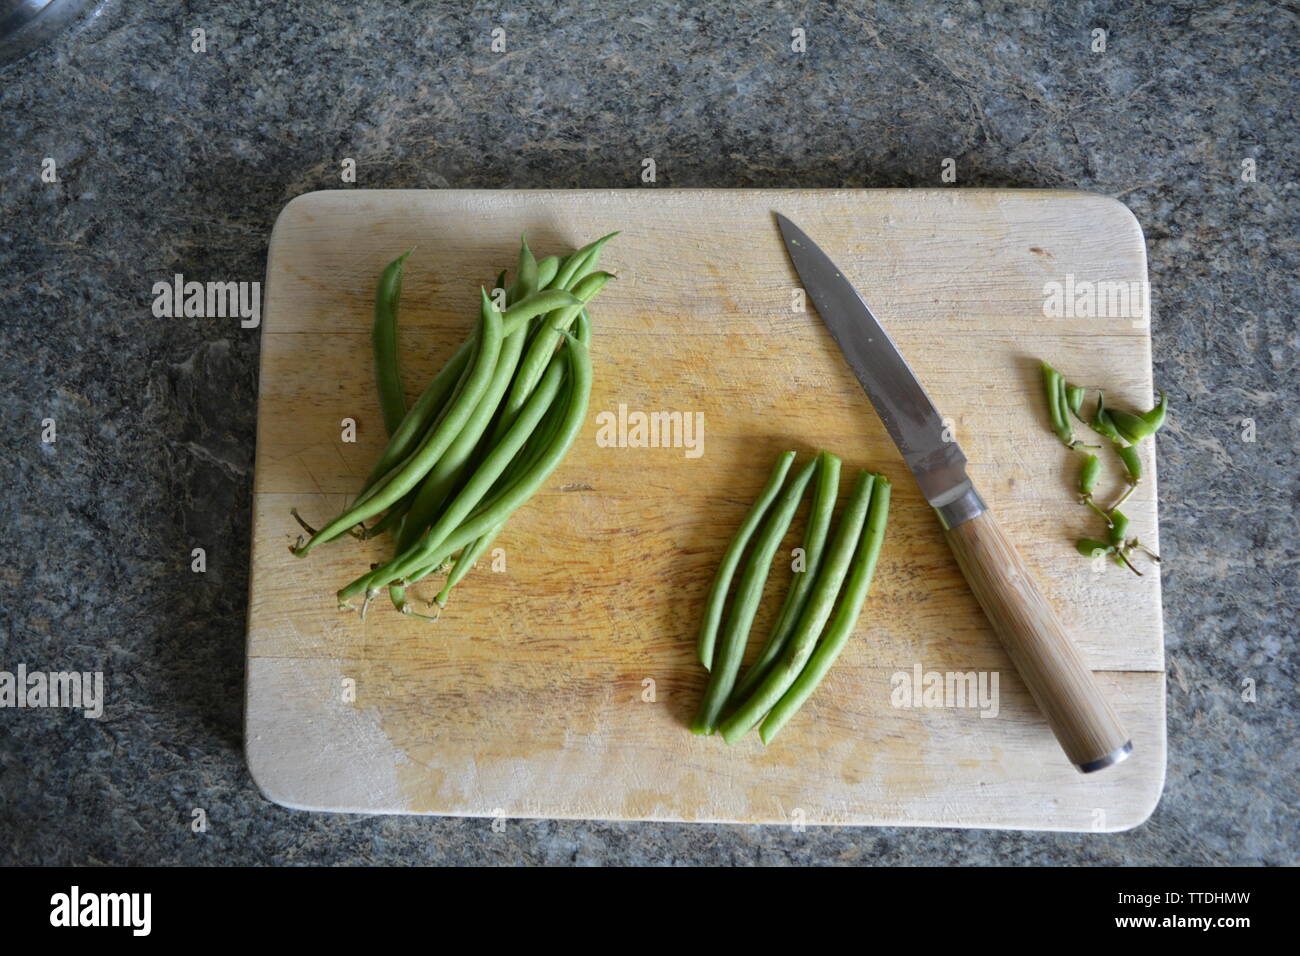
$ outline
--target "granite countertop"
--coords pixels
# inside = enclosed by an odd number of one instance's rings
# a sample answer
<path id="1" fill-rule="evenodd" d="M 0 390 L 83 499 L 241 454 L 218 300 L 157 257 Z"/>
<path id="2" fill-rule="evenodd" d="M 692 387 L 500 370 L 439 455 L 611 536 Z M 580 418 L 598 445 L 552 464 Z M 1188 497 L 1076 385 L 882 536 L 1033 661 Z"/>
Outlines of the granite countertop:
<path id="1" fill-rule="evenodd" d="M 1295 864 L 1298 860 L 1295 631 L 1297 612 L 1297 495 L 1298 96 L 1295 7 L 1258 2 L 1020 6 L 947 3 L 865 14 L 818 4 L 555 4 L 526 0 L 495 12 L 457 4 L 317 3 L 306 19 L 293 4 L 107 1 L 41 50 L 0 70 L 0 309 L 6 486 L 0 667 L 103 670 L 111 688 L 101 720 L 54 710 L 0 710 L 0 863 L 352 863 L 403 862 Z M 518 821 L 495 833 L 487 820 L 337 816 L 291 812 L 265 802 L 248 776 L 241 750 L 244 633 L 259 337 L 230 321 L 159 320 L 150 313 L 152 283 L 173 274 L 260 281 L 271 225 L 284 203 L 307 190 L 339 187 L 340 160 L 356 158 L 357 188 L 636 187 L 642 156 L 656 156 L 659 186 L 938 186 L 943 158 L 955 157 L 959 186 L 1072 187 L 1118 197 L 1134 210 L 1148 237 L 1156 374 L 1176 410 L 1158 440 L 1170 755 L 1164 798 L 1149 821 L 1130 833 L 1098 835 L 895 829 L 813 829 Z M 190 573 L 190 549 L 209 541 L 206 574 Z M 506 53 L 489 52 L 494 27 L 505 29 Z M 807 52 L 790 51 L 792 29 L 806 30 Z M 1107 30 L 1105 52 L 1091 51 L 1093 29 Z M 43 420 L 55 420 L 57 442 L 41 442 Z M 42 179 L 45 158 L 54 158 L 57 182 Z"/>

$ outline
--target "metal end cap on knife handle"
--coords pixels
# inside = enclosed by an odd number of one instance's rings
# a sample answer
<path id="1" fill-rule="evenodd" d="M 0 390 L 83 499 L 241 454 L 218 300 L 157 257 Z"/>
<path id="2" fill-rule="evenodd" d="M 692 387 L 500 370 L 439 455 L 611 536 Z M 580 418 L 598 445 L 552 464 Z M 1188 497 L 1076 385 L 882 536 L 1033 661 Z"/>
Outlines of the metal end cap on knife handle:
<path id="1" fill-rule="evenodd" d="M 1133 749 L 1131 740 L 1115 750 L 1094 760 L 1077 765 L 1079 770 L 1083 773 L 1092 773 L 1122 762 L 1131 755 Z"/>

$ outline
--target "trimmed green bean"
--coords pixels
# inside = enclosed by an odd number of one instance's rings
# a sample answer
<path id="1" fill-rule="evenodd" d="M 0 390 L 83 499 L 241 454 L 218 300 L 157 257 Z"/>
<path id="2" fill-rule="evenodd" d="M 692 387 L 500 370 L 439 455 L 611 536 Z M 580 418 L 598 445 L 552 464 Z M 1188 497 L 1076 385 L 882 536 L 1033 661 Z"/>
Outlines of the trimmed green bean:
<path id="1" fill-rule="evenodd" d="M 780 490 L 795 458 L 795 451 L 786 451 L 778 457 L 766 483 L 724 553 L 707 598 L 697 641 L 697 652 L 699 659 L 706 669 L 712 670 L 717 635 L 730 585 L 744 549 Z"/>
<path id="2" fill-rule="evenodd" d="M 377 287 L 372 328 L 372 342 L 374 351 L 378 394 L 386 431 L 390 436 L 396 431 L 406 414 L 405 394 L 402 387 L 398 360 L 397 337 L 398 307 L 401 294 L 403 266 L 412 251 L 408 251 L 389 264 L 381 273 Z"/>
<path id="3" fill-rule="evenodd" d="M 886 530 L 892 484 L 883 476 L 877 476 L 873 487 L 868 515 L 854 559 L 851 573 L 833 620 L 818 642 L 816 648 L 792 685 L 769 712 L 760 729 L 761 739 L 766 746 L 812 694 L 832 666 L 854 631 L 870 588 Z"/>
<path id="4" fill-rule="evenodd" d="M 804 668 L 831 613 L 849 568 L 866 520 L 876 476 L 866 471 L 860 471 L 850 498 L 843 510 L 831 546 L 797 626 L 781 658 L 756 690 L 720 727 L 726 742 L 733 742 L 757 724 L 785 695 Z"/>
<path id="5" fill-rule="evenodd" d="M 756 658 L 732 693 L 730 703 L 738 706 L 767 674 L 781 653 L 801 614 L 825 553 L 825 544 L 838 496 L 841 460 L 824 449 L 819 456 L 820 464 L 802 547 L 804 552 L 804 570 L 794 574 L 776 623 Z"/>
<path id="6" fill-rule="evenodd" d="M 818 467 L 819 460 L 814 456 L 784 489 L 771 511 L 744 566 L 726 623 L 719 638 L 714 663 L 704 697 L 692 727 L 694 734 L 712 734 L 734 687 L 750 631 L 775 554 L 793 519 L 807 487 Z"/>

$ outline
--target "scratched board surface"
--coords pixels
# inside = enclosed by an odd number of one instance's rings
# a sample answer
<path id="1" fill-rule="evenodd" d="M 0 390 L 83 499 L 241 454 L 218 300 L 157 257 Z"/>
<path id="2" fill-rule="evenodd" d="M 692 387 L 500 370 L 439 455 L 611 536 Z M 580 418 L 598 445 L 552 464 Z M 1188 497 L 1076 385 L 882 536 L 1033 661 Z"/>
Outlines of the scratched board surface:
<path id="1" fill-rule="evenodd" d="M 1049 434 L 1036 367 L 1039 357 L 1122 403 L 1145 407 L 1152 392 L 1149 327 L 1140 311 L 1105 293 L 1147 280 L 1142 230 L 1121 203 L 1077 192 L 983 190 L 640 190 L 634 191 L 329 191 L 298 197 L 280 215 L 270 243 L 263 328 L 247 668 L 246 749 L 252 773 L 267 797 L 291 807 L 340 811 L 621 819 L 1115 830 L 1141 823 L 1158 801 L 1166 763 L 1160 575 L 1092 565 L 1072 550 L 1073 539 L 1098 529 L 1072 495 L 1077 461 Z M 300 560 L 287 550 L 298 534 L 290 508 L 319 523 L 355 494 L 386 440 L 374 387 L 369 335 L 377 274 L 408 248 L 400 331 L 404 381 L 413 397 L 471 329 L 481 286 L 514 261 L 521 232 L 540 255 L 558 253 L 617 229 L 601 263 L 618 276 L 593 304 L 595 382 L 586 424 L 571 454 L 499 537 L 496 567 L 483 558 L 435 624 L 403 617 L 381 603 L 363 618 L 336 608 L 334 590 L 389 553 L 389 540 L 335 542 Z M 894 506 L 874 585 L 858 629 L 821 689 L 769 748 L 753 735 L 734 747 L 686 729 L 706 680 L 692 646 L 706 591 L 720 556 L 780 450 L 826 447 L 845 460 L 845 492 L 857 467 L 879 469 L 894 478 Z M 978 608 L 913 480 L 814 310 L 799 311 L 798 285 L 771 212 L 786 213 L 826 249 L 867 298 L 951 424 L 970 459 L 970 474 L 1035 572 L 1134 738 L 1134 757 L 1105 772 L 1083 777 L 1069 765 Z M 929 676 L 976 672 L 997 695 L 971 706 L 910 693 Z M 1148 478 L 1125 508 L 1135 532 L 1158 550 L 1154 460 L 1146 447 Z M 693 431 L 643 444 L 634 426 L 652 413 L 681 413 Z M 768 628 L 790 575 L 784 562 L 771 575 L 750 652 Z M 1101 498 L 1118 491 L 1117 469 L 1109 470 Z M 356 421 L 355 442 L 342 441 L 344 419 Z M 799 519 L 784 548 L 798 545 Z"/>

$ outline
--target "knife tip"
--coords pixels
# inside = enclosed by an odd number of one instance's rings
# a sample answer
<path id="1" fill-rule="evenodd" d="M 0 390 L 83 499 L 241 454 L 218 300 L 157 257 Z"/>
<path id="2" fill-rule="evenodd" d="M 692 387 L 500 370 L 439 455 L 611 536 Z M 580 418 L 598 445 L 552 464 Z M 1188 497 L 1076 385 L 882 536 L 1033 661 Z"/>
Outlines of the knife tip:
<path id="1" fill-rule="evenodd" d="M 790 219 L 779 212 L 772 210 L 777 221 L 779 229 L 787 246 L 796 247 L 800 247 L 801 245 L 799 238 L 802 234 L 798 228 Z"/>

